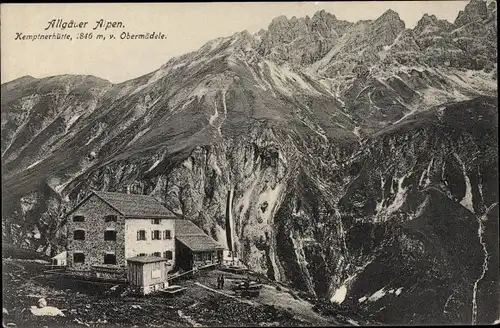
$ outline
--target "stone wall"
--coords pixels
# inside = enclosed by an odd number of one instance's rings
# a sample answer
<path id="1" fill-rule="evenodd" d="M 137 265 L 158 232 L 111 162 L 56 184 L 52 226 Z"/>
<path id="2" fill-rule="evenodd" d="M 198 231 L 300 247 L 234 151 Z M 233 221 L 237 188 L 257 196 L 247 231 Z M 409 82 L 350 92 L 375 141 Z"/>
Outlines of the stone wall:
<path id="1" fill-rule="evenodd" d="M 68 267 L 80 270 L 89 270 L 92 265 L 103 265 L 105 252 L 112 252 L 116 255 L 117 265 L 126 265 L 125 255 L 124 230 L 125 226 L 123 217 L 114 209 L 95 195 L 92 195 L 79 207 L 72 213 L 68 219 Z M 106 229 L 115 229 L 116 233 L 116 241 L 104 241 L 104 234 Z M 74 263 L 73 257 L 75 252 L 83 252 L 85 256 L 85 263 Z M 73 233 L 75 229 L 83 229 L 85 232 L 85 240 L 74 240 L 74 234 Z M 105 215 L 117 215 L 117 222 L 105 222 Z M 85 216 L 84 222 L 74 222 L 73 218 L 79 215 Z"/>

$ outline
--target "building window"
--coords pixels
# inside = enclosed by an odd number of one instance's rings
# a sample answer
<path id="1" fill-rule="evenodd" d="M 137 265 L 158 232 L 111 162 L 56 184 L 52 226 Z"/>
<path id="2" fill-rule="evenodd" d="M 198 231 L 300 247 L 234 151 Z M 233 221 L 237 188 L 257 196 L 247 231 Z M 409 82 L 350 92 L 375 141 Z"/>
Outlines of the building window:
<path id="1" fill-rule="evenodd" d="M 74 235 L 73 239 L 76 240 L 85 240 L 85 231 L 83 230 L 76 230 L 74 231 Z"/>
<path id="2" fill-rule="evenodd" d="M 163 239 L 171 239 L 171 231 L 169 230 L 165 230 L 163 233 Z"/>
<path id="3" fill-rule="evenodd" d="M 107 241 L 116 241 L 116 231 L 114 230 L 108 230 L 104 232 L 104 240 Z"/>
<path id="4" fill-rule="evenodd" d="M 116 255 L 113 253 L 106 253 L 104 256 L 104 264 L 116 264 Z"/>
<path id="5" fill-rule="evenodd" d="M 78 215 L 73 217 L 73 222 L 84 222 L 84 216 Z"/>
<path id="6" fill-rule="evenodd" d="M 117 216 L 115 215 L 106 215 L 104 218 L 105 222 L 117 222 Z"/>
<path id="7" fill-rule="evenodd" d="M 137 233 L 137 240 L 146 240 L 146 231 L 144 230 L 138 230 Z"/>
<path id="8" fill-rule="evenodd" d="M 154 252 L 152 255 L 154 256 L 161 257 L 161 252 Z"/>
<path id="9" fill-rule="evenodd" d="M 151 220 L 152 224 L 158 225 L 159 224 L 160 224 L 161 219 L 153 219 Z"/>
<path id="10" fill-rule="evenodd" d="M 138 256 L 146 256 L 146 253 L 139 253 Z"/>
<path id="11" fill-rule="evenodd" d="M 164 255 L 163 257 L 169 260 L 172 260 L 173 259 L 173 255 L 172 251 L 166 251 L 163 253 Z"/>
<path id="12" fill-rule="evenodd" d="M 158 230 L 153 230 L 152 233 L 152 240 L 160 240 L 161 238 L 160 231 Z"/>
<path id="13" fill-rule="evenodd" d="M 80 252 L 75 252 L 73 255 L 73 262 L 76 263 L 84 263 L 85 261 L 85 257 L 84 253 Z"/>

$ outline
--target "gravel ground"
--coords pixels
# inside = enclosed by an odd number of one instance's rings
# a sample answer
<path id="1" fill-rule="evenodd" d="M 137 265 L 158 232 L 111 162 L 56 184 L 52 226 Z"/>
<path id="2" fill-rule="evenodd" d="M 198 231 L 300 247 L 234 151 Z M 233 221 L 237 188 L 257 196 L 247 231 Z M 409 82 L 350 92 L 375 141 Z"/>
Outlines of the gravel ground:
<path id="1" fill-rule="evenodd" d="M 334 325 L 334 321 L 327 321 L 310 310 L 305 300 L 281 305 L 280 302 L 286 301 L 288 293 L 281 291 L 274 296 L 273 287 L 267 287 L 263 297 L 251 299 L 246 303 L 205 289 L 195 283 L 200 283 L 215 289 L 218 271 L 201 271 L 195 279 L 174 282 L 188 288 L 183 294 L 170 298 L 160 295 L 153 295 L 144 297 L 122 296 L 125 287 L 99 283 L 77 282 L 64 276 L 44 274 L 43 264 L 29 261 L 3 260 L 3 292 L 4 296 L 3 307 L 10 313 L 4 317 L 4 322 L 10 326 L 25 327 L 145 327 L 228 326 L 306 326 L 323 325 L 328 322 Z M 31 314 L 29 307 L 36 304 L 41 297 L 46 299 L 49 306 L 58 307 L 66 317 L 38 317 Z M 245 277 L 225 273 L 226 279 L 224 293 L 233 294 L 230 288 L 233 280 Z"/>

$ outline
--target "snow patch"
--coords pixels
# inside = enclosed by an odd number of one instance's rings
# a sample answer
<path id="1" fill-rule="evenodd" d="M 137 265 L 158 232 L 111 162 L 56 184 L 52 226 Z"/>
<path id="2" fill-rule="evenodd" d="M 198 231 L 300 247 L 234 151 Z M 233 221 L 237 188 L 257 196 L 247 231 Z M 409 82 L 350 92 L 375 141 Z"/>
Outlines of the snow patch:
<path id="1" fill-rule="evenodd" d="M 359 323 L 356 321 L 352 319 L 348 318 L 347 321 L 348 322 L 351 324 L 355 326 L 359 326 Z"/>
<path id="2" fill-rule="evenodd" d="M 430 178 L 430 171 L 433 164 L 434 158 L 435 157 L 432 157 L 429 163 L 426 171 L 423 171 L 421 177 L 419 181 L 419 186 L 423 187 L 427 187 L 431 183 Z M 424 181 L 424 177 L 425 179 L 425 184 Z"/>
<path id="3" fill-rule="evenodd" d="M 27 167 L 27 169 L 28 169 L 35 166 L 42 161 L 40 160 L 38 160 L 36 161 Z"/>
<path id="4" fill-rule="evenodd" d="M 343 285 L 335 291 L 334 295 L 330 298 L 330 301 L 333 303 L 341 304 L 345 299 L 347 294 L 347 290 L 346 286 Z"/>
<path id="5" fill-rule="evenodd" d="M 223 90 L 225 91 L 222 91 L 222 100 L 224 112 L 224 116 L 219 125 L 218 128 L 219 135 L 222 137 L 221 127 L 223 123 L 227 117 L 227 113 L 226 98 L 226 94 L 227 90 Z"/>
<path id="6" fill-rule="evenodd" d="M 155 168 L 161 161 L 161 159 L 159 159 L 155 161 L 152 165 L 146 172 L 149 172 Z"/>
<path id="7" fill-rule="evenodd" d="M 377 291 L 368 298 L 369 301 L 374 302 L 380 299 L 386 295 L 384 288 L 381 289 Z"/>
<path id="8" fill-rule="evenodd" d="M 81 113 L 73 116 L 67 121 L 66 126 L 66 131 L 67 133 L 72 126 L 82 115 Z"/>
<path id="9" fill-rule="evenodd" d="M 357 126 L 355 128 L 354 126 L 353 133 L 360 139 L 361 139 L 361 135 L 360 134 L 361 128 Z"/>
<path id="10" fill-rule="evenodd" d="M 377 204 L 377 214 L 382 214 L 389 215 L 399 210 L 406 200 L 407 195 L 408 187 L 403 187 L 402 185 L 405 179 L 409 175 L 403 175 L 398 181 L 398 188 L 396 194 L 396 195 L 393 201 L 385 210 L 383 209 L 381 204 Z"/>
<path id="11" fill-rule="evenodd" d="M 147 132 L 151 129 L 149 127 L 145 129 L 138 132 L 134 137 L 126 146 L 126 148 L 133 144 L 134 143 Z"/>
<path id="12" fill-rule="evenodd" d="M 209 119 L 209 124 L 215 127 L 214 123 L 216 119 L 217 119 L 219 115 L 217 107 L 217 103 L 214 99 L 214 114 L 211 115 Z"/>
<path id="13" fill-rule="evenodd" d="M 419 205 L 415 214 L 414 218 L 416 218 L 420 217 L 423 213 L 424 210 L 429 203 L 429 196 L 427 196 L 424 201 Z"/>
<path id="14" fill-rule="evenodd" d="M 472 188 L 470 180 L 468 176 L 467 175 L 466 167 L 459 157 L 458 154 L 454 153 L 454 155 L 458 162 L 461 164 L 465 182 L 466 184 L 466 190 L 465 195 L 461 201 L 459 203 L 473 213 L 474 213 L 474 210 L 472 197 Z"/>

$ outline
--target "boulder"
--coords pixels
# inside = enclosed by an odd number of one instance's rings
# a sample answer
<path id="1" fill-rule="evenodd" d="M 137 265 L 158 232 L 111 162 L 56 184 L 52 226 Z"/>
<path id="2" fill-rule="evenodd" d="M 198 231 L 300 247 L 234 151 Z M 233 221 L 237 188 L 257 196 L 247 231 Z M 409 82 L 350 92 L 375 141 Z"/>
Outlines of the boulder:
<path id="1" fill-rule="evenodd" d="M 45 298 L 40 298 L 38 301 L 38 306 L 39 308 L 43 308 L 47 306 L 47 300 L 46 302 Z"/>

